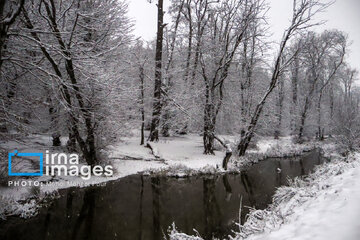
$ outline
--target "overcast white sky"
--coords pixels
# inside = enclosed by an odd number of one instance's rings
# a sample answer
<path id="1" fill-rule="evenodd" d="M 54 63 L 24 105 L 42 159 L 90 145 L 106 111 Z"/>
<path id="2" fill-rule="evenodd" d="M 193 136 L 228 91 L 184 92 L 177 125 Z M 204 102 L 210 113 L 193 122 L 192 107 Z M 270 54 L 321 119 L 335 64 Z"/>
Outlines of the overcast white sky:
<path id="1" fill-rule="evenodd" d="M 337 0 L 333 5 L 328 8 L 326 12 L 317 16 L 318 20 L 327 20 L 326 24 L 316 28 L 316 31 L 320 31 L 326 29 L 331 29 L 336 28 L 349 34 L 349 39 L 352 43 L 348 57 L 348 61 L 352 67 L 358 68 L 360 71 L 360 30 L 359 26 L 360 22 L 360 0 Z M 157 16 L 155 2 L 158 2 L 155 0 L 151 4 L 146 0 L 129 0 L 129 16 L 136 21 L 135 29 L 134 33 L 136 37 L 141 37 L 145 40 L 151 40 L 155 37 Z M 291 13 L 293 0 L 267 0 L 271 8 L 269 12 L 268 11 L 269 22 L 274 39 L 280 39 L 284 30 L 288 24 L 288 22 Z M 170 0 L 164 0 L 166 10 L 169 6 Z M 165 17 L 165 22 L 169 19 Z"/>

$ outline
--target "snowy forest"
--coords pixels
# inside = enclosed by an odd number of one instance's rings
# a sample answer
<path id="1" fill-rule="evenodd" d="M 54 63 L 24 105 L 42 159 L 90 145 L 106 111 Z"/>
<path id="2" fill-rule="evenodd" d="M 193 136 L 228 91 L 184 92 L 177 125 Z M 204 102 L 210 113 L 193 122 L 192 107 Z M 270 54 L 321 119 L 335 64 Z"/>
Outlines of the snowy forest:
<path id="1" fill-rule="evenodd" d="M 359 225 L 349 220 L 358 217 L 350 209 L 359 208 L 356 203 L 360 198 L 360 94 L 358 70 L 348 60 L 352 43 L 347 33 L 340 29 L 317 30 L 326 22 L 317 18 L 335 2 L 318 0 L 292 0 L 291 16 L 280 38 L 274 40 L 269 23 L 270 0 L 170 0 L 168 10 L 162 0 L 134 0 L 149 6 L 156 6 L 157 15 L 152 17 L 158 28 L 151 42 L 134 35 L 135 21 L 129 15 L 129 2 L 124 0 L 1 0 L 0 5 L 0 206 L 0 239 L 37 239 L 41 234 L 47 239 L 198 239 L 302 239 L 360 239 Z M 92 167 L 110 165 L 115 169 L 113 176 L 91 177 L 88 183 L 79 177 L 64 176 L 26 177 L 28 185 L 11 185 L 15 180 L 24 181 L 22 177 L 9 177 L 8 154 L 16 149 L 20 152 L 35 152 L 78 153 L 81 164 Z M 341 226 L 332 232 L 318 222 L 319 218 L 333 219 L 336 213 L 323 206 L 339 203 L 343 208 L 331 224 L 350 225 L 356 230 L 345 230 Z M 41 183 L 68 182 L 99 184 L 107 182 L 106 186 L 71 188 L 67 186 L 35 186 L 36 181 Z M 35 161 L 26 159 L 13 166 L 31 171 Z M 312 228 L 301 227 L 301 220 L 318 229 L 318 235 L 309 235 Z M 308 209 L 318 209 L 319 215 L 301 219 Z M 58 226 L 35 227 L 34 223 L 44 221 L 51 226 L 60 218 Z M 296 234 L 283 223 L 301 229 Z M 179 207 L 183 207 L 190 216 L 182 217 Z M 352 193 L 337 191 L 352 186 Z M 121 221 L 112 211 L 129 220 Z M 140 214 L 140 223 L 132 224 Z M 196 208 L 205 209 L 198 214 Z M 27 221 L 21 223 L 19 216 Z"/>

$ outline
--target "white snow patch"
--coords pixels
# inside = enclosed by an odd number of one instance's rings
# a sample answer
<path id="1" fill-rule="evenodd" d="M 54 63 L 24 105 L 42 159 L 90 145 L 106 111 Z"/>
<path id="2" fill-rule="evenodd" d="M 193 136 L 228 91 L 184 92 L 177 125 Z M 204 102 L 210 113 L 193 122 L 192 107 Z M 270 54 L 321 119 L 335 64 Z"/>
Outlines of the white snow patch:
<path id="1" fill-rule="evenodd" d="M 282 240 L 289 239 L 298 240 L 307 239 L 326 240 L 330 239 L 335 240 L 356 240 L 360 239 L 360 203 L 360 154 L 356 154 L 356 167 L 345 170 L 343 171 L 339 168 L 336 174 L 320 181 L 315 181 L 317 185 L 312 186 L 314 193 L 314 197 L 307 199 L 303 199 L 300 202 L 293 204 L 292 214 L 289 218 L 285 218 L 285 223 L 279 229 L 272 231 L 268 231 L 262 234 L 252 236 L 247 239 L 256 240 Z M 285 207 L 284 211 L 288 210 Z"/>

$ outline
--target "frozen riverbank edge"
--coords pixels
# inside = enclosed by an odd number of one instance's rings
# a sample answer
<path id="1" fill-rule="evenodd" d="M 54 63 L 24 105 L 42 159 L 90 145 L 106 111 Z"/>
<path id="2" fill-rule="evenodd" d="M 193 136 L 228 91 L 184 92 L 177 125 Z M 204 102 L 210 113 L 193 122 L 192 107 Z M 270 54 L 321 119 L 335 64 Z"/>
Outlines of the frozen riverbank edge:
<path id="1" fill-rule="evenodd" d="M 108 147 L 109 162 L 115 169 L 113 177 L 93 177 L 89 180 L 84 180 L 79 177 L 51 177 L 45 176 L 22 179 L 27 180 L 38 181 L 45 184 L 39 187 L 29 186 L 24 187 L 20 186 L 16 187 L 0 186 L 0 218 L 5 219 L 9 216 L 19 216 L 24 218 L 28 218 L 36 215 L 41 207 L 51 202 L 52 199 L 58 197 L 58 190 L 75 186 L 86 187 L 91 185 L 104 184 L 109 181 L 113 181 L 133 174 L 156 175 L 165 175 L 171 177 L 185 177 L 204 174 L 222 174 L 226 172 L 238 172 L 247 166 L 269 157 L 290 157 L 300 155 L 317 147 L 324 149 L 334 147 L 334 145 L 330 143 L 311 142 L 302 144 L 296 144 L 288 137 L 280 138 L 278 141 L 271 138 L 260 138 L 255 149 L 250 150 L 246 156 L 239 158 L 234 158 L 229 165 L 229 170 L 225 171 L 220 167 L 225 153 L 216 150 L 216 155 L 202 155 L 201 136 L 195 135 L 191 135 L 183 137 L 175 137 L 167 138 L 156 143 L 152 143 L 156 156 L 149 149 L 139 145 L 136 138 L 129 138 L 119 143 Z M 31 152 L 44 151 L 50 144 L 51 139 L 49 136 L 37 135 L 33 135 L 24 141 L 9 141 L 0 143 L 0 147 L 9 152 L 17 148 L 20 152 Z M 232 136 L 222 136 L 231 140 Z M 3 164 L 2 169 L 8 169 Z M 56 183 L 49 185 L 45 183 Z M 6 158 L 5 154 L 1 158 Z M 73 184 L 66 184 L 69 182 Z"/>
<path id="2" fill-rule="evenodd" d="M 273 197 L 273 202 L 266 210 L 260 210 L 252 209 L 249 214 L 246 221 L 242 225 L 238 224 L 239 229 L 232 234 L 228 239 L 235 240 L 249 239 L 252 240 L 283 240 L 288 239 L 297 240 L 306 239 L 323 240 L 327 239 L 338 240 L 344 239 L 351 240 L 359 239 L 360 235 L 360 224 L 358 220 L 360 216 L 360 207 L 358 203 L 360 200 L 360 152 L 355 152 L 349 153 L 346 157 L 339 155 L 335 146 L 325 145 L 322 149 L 324 156 L 330 160 L 330 162 L 317 166 L 314 172 L 307 176 L 302 178 L 296 178 L 290 181 L 289 186 L 283 186 L 277 189 Z M 174 224 L 169 230 L 169 240 L 203 240 L 196 232 L 193 236 L 179 232 Z"/>

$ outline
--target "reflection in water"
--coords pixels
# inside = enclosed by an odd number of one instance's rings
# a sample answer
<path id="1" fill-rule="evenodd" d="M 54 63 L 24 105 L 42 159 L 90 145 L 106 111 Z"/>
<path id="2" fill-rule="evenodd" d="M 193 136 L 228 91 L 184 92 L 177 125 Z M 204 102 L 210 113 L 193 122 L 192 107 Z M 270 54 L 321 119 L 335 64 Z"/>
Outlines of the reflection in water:
<path id="1" fill-rule="evenodd" d="M 216 196 L 215 187 L 216 189 L 216 181 L 217 177 L 213 177 L 211 178 L 204 178 L 203 181 L 203 201 L 205 225 L 205 232 L 203 236 L 206 239 L 212 239 L 214 234 L 216 234 L 217 231 L 221 224 L 220 222 L 221 218 L 221 215 L 220 208 L 217 201 Z"/>
<path id="2" fill-rule="evenodd" d="M 158 177 L 153 177 L 155 178 L 151 178 L 151 184 L 152 194 L 153 202 L 152 200 L 153 206 L 153 212 L 152 210 L 153 216 L 153 239 L 161 239 L 161 234 L 160 215 L 160 178 Z"/>
<path id="3" fill-rule="evenodd" d="M 247 172 L 242 172 L 240 175 L 241 182 L 244 188 L 246 193 L 245 195 L 249 197 L 248 198 L 250 204 L 247 206 L 251 207 L 254 207 L 256 204 L 256 200 L 255 200 L 253 191 L 251 181 L 249 181 L 248 174 Z"/>
<path id="4" fill-rule="evenodd" d="M 141 181 L 140 198 L 139 215 L 140 213 L 139 218 L 139 234 L 138 239 L 141 240 L 142 238 L 142 233 L 143 221 L 142 217 L 143 219 L 143 202 L 144 186 L 144 180 L 142 174 L 140 177 Z"/>
<path id="5" fill-rule="evenodd" d="M 228 174 L 224 174 L 226 175 L 223 175 L 223 183 L 226 193 L 226 201 L 230 201 L 231 199 L 232 193 L 232 189 L 228 179 Z"/>
<path id="6" fill-rule="evenodd" d="M 238 175 L 192 177 L 187 179 L 178 179 L 162 177 L 156 177 L 130 176 L 108 184 L 104 187 L 95 187 L 83 189 L 69 189 L 61 191 L 62 197 L 53 201 L 50 207 L 42 208 L 37 217 L 28 219 L 10 218 L 6 221 L 0 222 L 0 239 L 52 240 L 73 239 L 98 239 L 111 240 L 115 239 L 130 240 L 136 239 L 153 240 L 162 239 L 168 228 L 174 221 L 178 230 L 190 234 L 194 234 L 193 228 L 197 230 L 201 236 L 207 239 L 214 237 L 221 238 L 231 234 L 236 227 L 235 222 L 239 221 L 239 212 L 240 198 L 242 197 L 241 221 L 244 222 L 250 206 L 263 210 L 271 201 L 276 188 L 287 183 L 287 179 L 309 173 L 315 165 L 324 162 L 318 152 L 314 151 L 300 158 L 282 159 L 268 159 L 257 164 Z"/>
<path id="7" fill-rule="evenodd" d="M 301 170 L 300 175 L 305 175 L 305 170 L 303 162 L 303 159 L 301 159 L 299 160 L 300 164 L 300 168 Z"/>
<path id="8" fill-rule="evenodd" d="M 72 232 L 71 240 L 72 239 L 79 239 L 78 234 L 81 229 L 83 223 L 84 223 L 83 234 L 84 232 L 82 239 L 87 240 L 88 238 L 89 240 L 92 233 L 92 228 L 94 217 L 95 203 L 96 189 L 91 188 L 87 190 L 86 190 L 83 198 L 83 202 L 82 207 L 74 225 Z"/>
<path id="9" fill-rule="evenodd" d="M 71 228 L 71 220 L 73 216 L 73 212 L 72 210 L 73 204 L 73 200 L 74 196 L 72 191 L 68 191 L 67 195 L 66 196 L 66 217 L 65 215 L 66 228 L 69 229 Z M 69 232 L 65 232 L 67 233 L 67 238 L 70 239 L 70 235 Z"/>
<path id="10" fill-rule="evenodd" d="M 41 239 L 46 239 L 46 236 L 49 232 L 48 227 L 49 229 L 49 225 L 51 218 L 51 211 L 53 206 L 50 206 L 45 216 L 44 223 L 44 230 L 42 231 L 42 235 Z"/>

